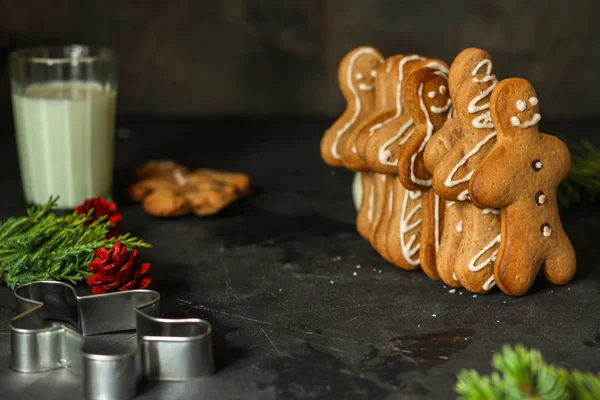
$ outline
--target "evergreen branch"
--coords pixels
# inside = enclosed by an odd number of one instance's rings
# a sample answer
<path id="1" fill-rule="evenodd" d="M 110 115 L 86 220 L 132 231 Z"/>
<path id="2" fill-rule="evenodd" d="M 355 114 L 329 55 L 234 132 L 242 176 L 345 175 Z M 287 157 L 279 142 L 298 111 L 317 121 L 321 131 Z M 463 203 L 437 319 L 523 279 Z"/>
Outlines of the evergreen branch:
<path id="1" fill-rule="evenodd" d="M 572 399 L 583 400 L 600 399 L 600 375 L 596 375 L 577 371 L 570 372 L 545 363 L 539 351 L 534 349 L 529 350 L 519 345 L 514 348 L 506 346 L 492 358 L 492 365 L 495 370 L 490 376 L 482 376 L 472 370 L 464 370 L 459 373 L 455 390 L 463 400 L 482 400 L 486 399 L 499 400 L 509 399 L 564 400 Z"/>
<path id="2" fill-rule="evenodd" d="M 600 194 L 600 150 L 588 141 L 584 141 L 569 145 L 571 154 L 571 170 L 566 180 L 559 186 L 558 193 L 558 202 L 561 207 L 567 207 L 576 204 L 590 204 L 595 202 Z"/>
<path id="3" fill-rule="evenodd" d="M 52 198 L 46 205 L 30 207 L 25 217 L 12 218 L 0 223 L 0 280 L 5 281 L 10 288 L 20 284 L 37 280 L 64 280 L 74 283 L 88 277 L 92 273 L 86 269 L 94 256 L 94 250 L 101 247 L 110 248 L 119 240 L 129 249 L 151 247 L 142 240 L 127 234 L 106 240 L 106 236 L 112 225 L 104 216 L 84 227 L 84 223 L 89 220 L 92 212 L 82 215 L 75 213 L 58 217 L 51 210 L 56 204 L 56 198 Z"/>

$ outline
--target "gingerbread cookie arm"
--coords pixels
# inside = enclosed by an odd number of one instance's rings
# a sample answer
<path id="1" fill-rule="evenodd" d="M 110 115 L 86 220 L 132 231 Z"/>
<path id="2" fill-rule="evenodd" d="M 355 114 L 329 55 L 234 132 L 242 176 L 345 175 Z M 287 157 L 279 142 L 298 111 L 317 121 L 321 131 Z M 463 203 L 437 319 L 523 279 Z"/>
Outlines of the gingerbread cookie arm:
<path id="1" fill-rule="evenodd" d="M 502 167 L 510 156 L 506 146 L 500 144 L 496 144 L 486 157 L 480 166 L 474 172 L 469 182 L 469 194 L 472 202 L 479 208 L 491 208 L 496 209 L 504 207 L 510 204 L 516 200 L 516 196 L 512 189 L 514 182 L 501 176 L 503 174 Z"/>
<path id="2" fill-rule="evenodd" d="M 440 238 L 442 234 L 442 229 L 445 207 L 444 201 L 437 196 L 433 190 L 427 190 L 422 193 L 421 203 L 422 207 L 422 223 L 421 238 L 420 261 L 422 269 L 431 280 L 441 279 L 436 265 L 436 259 L 440 243 Z"/>
<path id="3" fill-rule="evenodd" d="M 436 179 L 435 169 L 444 157 L 455 145 L 461 136 L 461 130 L 459 121 L 455 118 L 449 118 L 444 124 L 441 129 L 434 133 L 432 137 L 426 145 L 423 157 L 426 169 L 433 175 L 434 182 Z"/>

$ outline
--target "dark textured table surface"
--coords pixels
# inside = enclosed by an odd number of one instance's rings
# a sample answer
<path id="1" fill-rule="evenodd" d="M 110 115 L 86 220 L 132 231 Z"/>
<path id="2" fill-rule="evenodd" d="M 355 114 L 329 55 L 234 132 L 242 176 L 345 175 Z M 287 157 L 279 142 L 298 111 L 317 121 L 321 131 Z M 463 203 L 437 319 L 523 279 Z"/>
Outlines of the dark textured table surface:
<path id="1" fill-rule="evenodd" d="M 562 219 L 578 255 L 578 273 L 566 287 L 553 287 L 540 280 L 525 298 L 510 298 L 497 291 L 485 296 L 474 296 L 463 290 L 452 294 L 442 283 L 429 280 L 422 272 L 404 272 L 383 261 L 356 232 L 350 188 L 352 173 L 327 167 L 319 157 L 319 137 L 330 121 L 281 119 L 265 121 L 128 118 L 120 119 L 116 153 L 114 195 L 124 215 L 124 228 L 154 245 L 141 256 L 152 264 L 152 288 L 163 294 L 162 311 L 167 317 L 203 317 L 213 323 L 217 373 L 195 383 L 163 383 L 151 386 L 139 399 L 365 399 L 452 398 L 456 374 L 464 367 L 489 372 L 490 357 L 505 343 L 521 343 L 541 349 L 546 359 L 570 368 L 600 371 L 600 284 L 599 255 L 600 213 L 596 207 L 576 207 L 563 212 Z M 247 172 L 256 190 L 252 197 L 211 218 L 154 219 L 146 215 L 139 206 L 128 201 L 124 192 L 134 166 L 153 158 L 170 158 L 193 167 L 208 167 Z M 10 337 L 7 326 L 15 307 L 10 289 L 1 287 L 0 300 L 0 397 L 8 399 L 81 399 L 82 391 L 76 376 L 67 370 L 25 375 L 9 370 Z M 0 132 L 0 219 L 24 213 L 15 146 L 9 127 Z M 542 130 L 561 133 L 570 138 L 592 138 L 600 127 L 599 121 L 542 121 Z M 99 337 L 91 344 L 110 352 L 133 344 L 131 333 Z"/>

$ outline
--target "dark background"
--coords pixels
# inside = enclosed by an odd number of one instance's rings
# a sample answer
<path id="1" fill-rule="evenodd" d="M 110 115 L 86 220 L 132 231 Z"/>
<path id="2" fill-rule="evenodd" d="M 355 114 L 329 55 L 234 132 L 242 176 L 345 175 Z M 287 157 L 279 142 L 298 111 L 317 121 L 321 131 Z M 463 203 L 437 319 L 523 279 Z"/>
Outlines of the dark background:
<path id="1" fill-rule="evenodd" d="M 450 62 L 461 49 L 471 46 L 483 47 L 493 55 L 499 78 L 519 76 L 530 80 L 538 91 L 544 118 L 599 116 L 600 95 L 598 76 L 600 57 L 597 22 L 600 11 L 600 2 L 593 0 L 566 1 L 562 0 L 534 1 L 513 0 L 489 2 L 436 0 L 427 1 L 301 0 L 143 1 L 103 0 L 0 0 L 0 30 L 5 34 L 0 66 L 0 114 L 10 115 L 10 103 L 6 49 L 30 45 L 74 43 L 104 44 L 115 48 L 120 58 L 119 113 L 209 116 L 257 116 L 290 115 L 335 117 L 345 106 L 337 86 L 336 72 L 339 61 L 351 48 L 365 44 L 377 47 L 386 55 L 416 52 Z"/>

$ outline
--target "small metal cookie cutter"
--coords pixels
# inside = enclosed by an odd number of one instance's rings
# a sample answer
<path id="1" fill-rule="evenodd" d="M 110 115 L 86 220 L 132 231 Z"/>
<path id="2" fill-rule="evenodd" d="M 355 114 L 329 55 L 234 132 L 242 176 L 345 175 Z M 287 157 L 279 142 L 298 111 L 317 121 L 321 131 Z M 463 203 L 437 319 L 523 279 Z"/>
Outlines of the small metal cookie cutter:
<path id="1" fill-rule="evenodd" d="M 210 323 L 201 319 L 158 319 L 160 294 L 150 290 L 134 290 L 105 294 L 78 297 L 72 285 L 54 281 L 37 281 L 17 287 L 14 291 L 17 315 L 10 321 L 11 339 L 11 368 L 19 372 L 29 373 L 47 371 L 65 367 L 82 373 L 84 393 L 88 399 L 129 399 L 139 393 L 145 381 L 152 380 L 182 381 L 198 378 L 214 372 Z M 83 350 L 84 336 L 137 329 L 137 346 L 127 353 L 115 355 L 90 354 Z"/>

